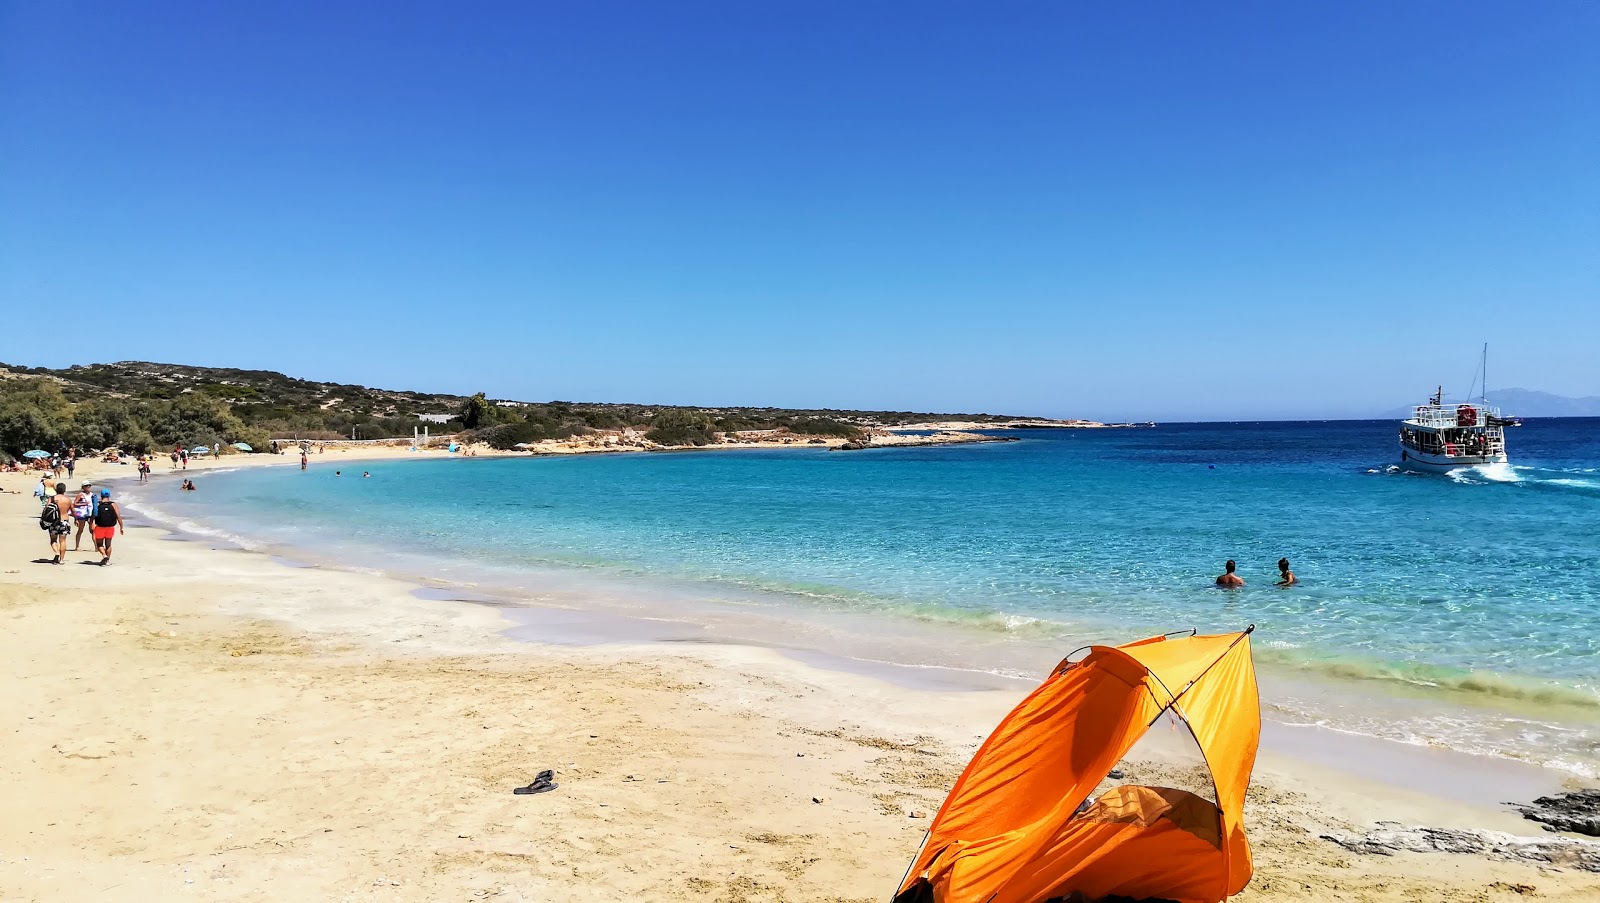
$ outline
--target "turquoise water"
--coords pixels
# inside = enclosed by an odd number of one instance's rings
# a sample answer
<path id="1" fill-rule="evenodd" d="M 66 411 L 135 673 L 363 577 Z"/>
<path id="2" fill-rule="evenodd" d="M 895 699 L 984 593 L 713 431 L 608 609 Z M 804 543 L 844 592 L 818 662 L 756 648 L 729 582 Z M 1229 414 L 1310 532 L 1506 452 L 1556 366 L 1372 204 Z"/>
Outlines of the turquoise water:
<path id="1" fill-rule="evenodd" d="M 1083 638 L 1122 640 L 1190 626 L 1213 632 L 1257 624 L 1257 659 L 1284 674 L 1283 716 L 1417 742 L 1460 746 L 1463 733 L 1477 732 L 1483 749 L 1594 774 L 1600 748 L 1600 419 L 1534 420 L 1509 436 L 1514 466 L 1431 477 L 1395 472 L 1395 423 L 1367 422 L 1177 425 L 1135 430 L 1021 432 L 1021 442 L 849 453 L 808 450 L 382 462 L 363 480 L 360 465 L 318 461 L 309 472 L 275 467 L 204 476 L 199 493 L 181 494 L 161 481 L 133 491 L 132 506 L 161 518 L 234 535 L 247 544 L 462 583 L 537 586 L 538 578 L 564 575 L 635 588 L 661 586 L 716 606 L 775 600 L 799 610 L 873 616 L 887 648 L 903 626 L 949 625 L 953 644 L 981 636 L 993 670 L 1007 671 L 1007 642 L 1065 652 Z M 1323 702 L 1303 687 L 1315 681 L 1405 700 L 1403 709 Z M 1226 592 L 1210 585 L 1226 558 L 1236 559 L 1249 586 Z M 1277 557 L 1288 556 L 1303 584 L 1287 591 L 1272 586 Z"/>

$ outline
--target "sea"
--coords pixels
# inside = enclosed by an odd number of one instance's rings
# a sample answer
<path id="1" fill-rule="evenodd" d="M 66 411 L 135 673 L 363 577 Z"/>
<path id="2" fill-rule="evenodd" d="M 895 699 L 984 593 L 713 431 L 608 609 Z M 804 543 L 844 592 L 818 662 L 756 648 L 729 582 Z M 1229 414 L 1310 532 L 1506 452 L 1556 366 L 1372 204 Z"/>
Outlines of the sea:
<path id="1" fill-rule="evenodd" d="M 828 667 L 854 668 L 937 688 L 1036 680 L 1075 648 L 1175 631 L 1224 632 L 1255 626 L 1252 642 L 1269 721 L 1533 764 L 1582 781 L 1600 777 L 1600 418 L 1545 418 L 1507 432 L 1512 463 L 1427 476 L 1399 470 L 1395 421 L 1162 424 L 1152 428 L 997 431 L 1014 442 L 837 452 L 817 448 L 361 461 L 352 454 L 313 455 L 312 467 L 252 468 L 195 475 L 200 491 L 184 494 L 169 478 L 127 488 L 127 507 L 188 537 L 253 549 L 309 565 L 375 571 L 412 580 L 434 593 L 503 607 L 521 639 L 555 641 L 755 642 Z M 1235 559 L 1247 586 L 1229 591 L 1213 586 L 1225 560 Z M 1289 557 L 1299 585 L 1275 587 L 1278 558 Z"/>

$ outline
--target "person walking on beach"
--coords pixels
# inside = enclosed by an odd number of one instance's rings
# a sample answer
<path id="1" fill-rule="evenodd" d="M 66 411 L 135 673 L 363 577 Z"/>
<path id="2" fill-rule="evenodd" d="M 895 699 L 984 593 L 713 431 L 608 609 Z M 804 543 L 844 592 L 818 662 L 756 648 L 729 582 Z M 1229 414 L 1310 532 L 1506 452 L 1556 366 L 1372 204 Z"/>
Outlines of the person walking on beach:
<path id="1" fill-rule="evenodd" d="M 1280 580 L 1276 582 L 1276 586 L 1285 587 L 1293 585 L 1297 583 L 1297 578 L 1290 568 L 1290 561 L 1286 558 L 1280 558 L 1277 564 L 1280 572 Z"/>
<path id="2" fill-rule="evenodd" d="M 81 539 L 85 529 L 90 526 L 90 522 L 95 512 L 96 501 L 92 485 L 89 481 L 85 481 L 82 485 L 78 494 L 74 497 L 71 508 L 72 518 L 76 525 L 73 551 L 81 551 Z"/>
<path id="3" fill-rule="evenodd" d="M 1245 580 L 1236 574 L 1236 562 L 1230 559 L 1225 562 L 1225 573 L 1216 578 L 1216 585 L 1221 587 L 1230 588 L 1241 587 L 1245 585 Z"/>
<path id="4" fill-rule="evenodd" d="M 67 476 L 69 480 L 73 477 L 74 473 L 77 454 L 75 447 L 68 451 L 65 463 Z"/>
<path id="5" fill-rule="evenodd" d="M 114 535 L 120 531 L 125 536 L 125 530 L 119 508 L 111 498 L 110 490 L 101 490 L 96 513 L 94 517 L 93 538 L 95 547 L 102 557 L 99 565 L 104 566 L 110 564 L 112 540 Z"/>
<path id="6" fill-rule="evenodd" d="M 66 538 L 71 532 L 69 521 L 71 514 L 71 498 L 67 495 L 65 483 L 58 483 L 41 516 L 40 526 L 48 533 L 54 564 L 63 564 L 67 553 L 66 546 Z"/>
<path id="7" fill-rule="evenodd" d="M 308 466 L 308 455 L 305 449 L 302 449 L 300 459 L 300 468 L 302 471 L 306 471 Z"/>

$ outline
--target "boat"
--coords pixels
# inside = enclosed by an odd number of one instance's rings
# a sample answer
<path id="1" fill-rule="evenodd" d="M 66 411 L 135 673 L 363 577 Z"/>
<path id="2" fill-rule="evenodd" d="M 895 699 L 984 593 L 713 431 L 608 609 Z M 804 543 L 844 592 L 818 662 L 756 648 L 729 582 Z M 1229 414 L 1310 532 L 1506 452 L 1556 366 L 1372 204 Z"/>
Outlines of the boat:
<path id="1" fill-rule="evenodd" d="M 1503 417 L 1499 409 L 1489 405 L 1485 394 L 1480 394 L 1478 403 L 1445 403 L 1441 385 L 1425 405 L 1416 406 L 1411 417 L 1403 421 L 1399 434 L 1402 468 L 1420 472 L 1444 473 L 1463 467 L 1509 463 L 1504 434 L 1505 426 L 1520 426 L 1520 419 Z M 1485 345 L 1484 368 L 1486 373 L 1487 349 Z"/>

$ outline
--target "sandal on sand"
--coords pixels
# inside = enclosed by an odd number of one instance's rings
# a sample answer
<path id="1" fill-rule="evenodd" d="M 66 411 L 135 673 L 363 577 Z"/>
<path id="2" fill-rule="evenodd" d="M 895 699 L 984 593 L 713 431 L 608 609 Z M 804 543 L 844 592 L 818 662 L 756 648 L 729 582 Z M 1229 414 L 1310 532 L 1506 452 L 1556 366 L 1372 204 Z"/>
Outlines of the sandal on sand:
<path id="1" fill-rule="evenodd" d="M 539 773 L 533 782 L 526 786 L 514 788 L 513 793 L 519 795 L 525 795 L 543 793 L 557 788 L 558 784 L 552 783 L 553 771 L 545 770 Z"/>

